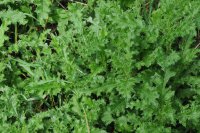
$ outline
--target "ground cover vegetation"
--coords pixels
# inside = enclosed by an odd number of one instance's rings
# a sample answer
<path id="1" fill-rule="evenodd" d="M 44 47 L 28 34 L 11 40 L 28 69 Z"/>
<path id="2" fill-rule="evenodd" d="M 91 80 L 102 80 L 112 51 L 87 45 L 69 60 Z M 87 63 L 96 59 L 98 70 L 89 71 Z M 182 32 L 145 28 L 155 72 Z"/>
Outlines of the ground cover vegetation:
<path id="1" fill-rule="evenodd" d="M 127 133 L 131 132 L 142 133 L 191 133 L 200 132 L 200 30 L 200 0 L 90 0 L 86 1 L 48 0 L 0 0 L 0 133 L 26 133 L 31 132 L 44 133 L 65 133 L 69 132 L 80 133 Z"/>

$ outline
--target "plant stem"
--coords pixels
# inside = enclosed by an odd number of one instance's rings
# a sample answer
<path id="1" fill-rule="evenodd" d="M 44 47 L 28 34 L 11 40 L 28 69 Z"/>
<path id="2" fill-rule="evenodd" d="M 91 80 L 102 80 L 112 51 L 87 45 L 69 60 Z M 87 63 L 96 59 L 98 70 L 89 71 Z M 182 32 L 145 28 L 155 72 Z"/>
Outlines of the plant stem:
<path id="1" fill-rule="evenodd" d="M 83 104 L 82 106 L 84 113 L 85 120 L 87 129 L 87 132 L 90 133 L 90 129 L 88 121 L 86 112 L 84 106 L 83 108 Z"/>
<path id="2" fill-rule="evenodd" d="M 18 40 L 17 41 L 18 34 L 17 23 L 15 25 L 15 44 L 16 44 Z"/>

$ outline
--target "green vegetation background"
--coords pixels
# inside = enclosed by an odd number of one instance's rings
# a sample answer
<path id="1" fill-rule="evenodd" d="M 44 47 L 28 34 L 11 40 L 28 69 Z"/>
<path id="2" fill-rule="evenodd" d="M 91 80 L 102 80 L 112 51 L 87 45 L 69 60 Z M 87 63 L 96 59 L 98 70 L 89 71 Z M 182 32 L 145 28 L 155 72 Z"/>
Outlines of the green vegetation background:
<path id="1" fill-rule="evenodd" d="M 124 133 L 132 132 L 141 133 L 191 133 L 200 132 L 200 39 L 200 0 L 98 0 L 78 1 L 56 0 L 0 0 L 0 133 L 26 133 L 31 132 L 46 133 L 50 132 L 59 133 L 103 133 L 107 132 Z"/>

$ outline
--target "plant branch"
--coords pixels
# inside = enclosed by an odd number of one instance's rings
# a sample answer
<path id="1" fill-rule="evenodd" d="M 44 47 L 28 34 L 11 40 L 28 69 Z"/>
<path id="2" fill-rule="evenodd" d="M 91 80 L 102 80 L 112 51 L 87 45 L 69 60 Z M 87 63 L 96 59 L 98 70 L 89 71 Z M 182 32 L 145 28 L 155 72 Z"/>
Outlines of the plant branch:
<path id="1" fill-rule="evenodd" d="M 82 104 L 82 106 L 84 113 L 85 123 L 86 121 L 87 132 L 90 133 L 90 129 L 88 121 L 86 112 L 83 106 Z"/>
<path id="2" fill-rule="evenodd" d="M 196 45 L 195 49 L 197 49 L 200 45 L 200 43 Z"/>

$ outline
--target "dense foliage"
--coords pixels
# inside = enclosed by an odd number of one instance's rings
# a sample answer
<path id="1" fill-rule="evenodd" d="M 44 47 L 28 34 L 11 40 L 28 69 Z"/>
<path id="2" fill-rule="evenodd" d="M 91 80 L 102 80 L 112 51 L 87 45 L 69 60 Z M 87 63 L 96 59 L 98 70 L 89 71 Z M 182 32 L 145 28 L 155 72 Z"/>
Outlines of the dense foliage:
<path id="1" fill-rule="evenodd" d="M 16 132 L 19 133 L 36 132 L 41 133 L 47 132 L 64 133 L 70 132 L 79 133 L 92 133 L 119 132 L 126 133 L 130 132 L 145 133 L 166 133 L 170 132 L 179 133 L 184 133 L 200 132 L 200 51 L 199 47 L 200 39 L 200 0 L 100 0 L 76 1 L 58 0 L 0 0 L 0 133 Z"/>

